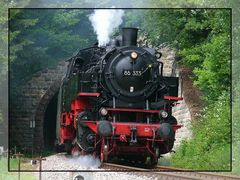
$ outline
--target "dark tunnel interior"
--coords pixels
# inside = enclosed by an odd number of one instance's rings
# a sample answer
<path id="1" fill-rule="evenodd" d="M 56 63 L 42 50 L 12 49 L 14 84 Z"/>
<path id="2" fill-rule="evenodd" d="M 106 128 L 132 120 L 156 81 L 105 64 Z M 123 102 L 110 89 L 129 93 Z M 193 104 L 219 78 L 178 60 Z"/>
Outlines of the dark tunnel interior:
<path id="1" fill-rule="evenodd" d="M 44 137 L 44 146 L 46 150 L 54 150 L 54 142 L 56 138 L 56 126 L 57 108 L 57 104 L 58 92 L 57 92 L 50 101 L 46 109 L 44 117 L 44 125 L 43 129 Z"/>

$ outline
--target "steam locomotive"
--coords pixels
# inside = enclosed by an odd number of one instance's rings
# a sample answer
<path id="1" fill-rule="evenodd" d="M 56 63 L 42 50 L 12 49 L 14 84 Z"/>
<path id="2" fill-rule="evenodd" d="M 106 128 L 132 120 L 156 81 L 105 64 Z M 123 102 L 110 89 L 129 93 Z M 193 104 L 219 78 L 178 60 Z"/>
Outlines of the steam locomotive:
<path id="1" fill-rule="evenodd" d="M 139 161 L 143 163 L 147 161 L 152 165 L 156 165 L 160 156 L 171 151 L 173 147 L 175 138 L 175 133 L 181 126 L 177 124 L 176 118 L 172 116 L 172 107 L 176 105 L 178 100 L 183 100 L 178 95 L 178 91 L 179 81 L 178 77 L 163 77 L 163 63 L 158 61 L 155 56 L 155 49 L 146 47 L 137 47 L 137 40 L 138 28 L 122 28 L 122 39 L 117 38 L 112 40 L 107 46 L 98 47 L 97 45 L 81 50 L 69 60 L 68 70 L 60 88 L 61 112 L 61 116 L 58 122 L 59 136 L 60 144 L 64 144 L 66 151 L 70 153 L 79 149 L 83 152 L 93 154 L 100 157 L 101 162 L 106 162 L 112 157 L 125 158 Z"/>

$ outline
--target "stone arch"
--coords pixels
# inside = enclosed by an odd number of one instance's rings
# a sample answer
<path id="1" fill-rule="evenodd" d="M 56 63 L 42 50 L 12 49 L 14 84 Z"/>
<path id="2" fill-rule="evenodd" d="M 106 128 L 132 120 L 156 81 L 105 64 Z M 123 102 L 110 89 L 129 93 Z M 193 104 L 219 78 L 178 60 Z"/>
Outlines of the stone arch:
<path id="1" fill-rule="evenodd" d="M 10 147 L 17 146 L 18 149 L 26 149 L 27 151 L 31 151 L 33 147 L 34 149 L 41 145 L 43 147 L 43 135 L 42 133 L 43 129 L 42 124 L 40 119 L 44 118 L 44 113 L 53 96 L 58 90 L 60 86 L 61 81 L 66 73 L 68 62 L 62 61 L 56 66 L 51 68 L 45 69 L 34 74 L 31 79 L 19 87 L 10 86 L 10 88 L 18 92 L 18 94 L 14 100 L 14 107 L 10 107 L 9 120 L 9 130 L 10 138 L 9 136 Z M 31 128 L 31 122 L 35 122 L 35 128 Z"/>
<path id="2" fill-rule="evenodd" d="M 56 94 L 58 94 L 61 83 L 61 80 L 58 80 L 54 82 L 53 83 L 51 86 L 46 92 L 41 99 L 36 109 L 35 118 L 34 117 L 35 123 L 34 141 L 34 142 L 36 146 L 37 146 L 41 149 L 44 148 L 45 143 L 44 140 L 44 126 L 45 114 L 48 106 L 50 102 Z M 54 133 L 56 132 L 51 132 Z"/>

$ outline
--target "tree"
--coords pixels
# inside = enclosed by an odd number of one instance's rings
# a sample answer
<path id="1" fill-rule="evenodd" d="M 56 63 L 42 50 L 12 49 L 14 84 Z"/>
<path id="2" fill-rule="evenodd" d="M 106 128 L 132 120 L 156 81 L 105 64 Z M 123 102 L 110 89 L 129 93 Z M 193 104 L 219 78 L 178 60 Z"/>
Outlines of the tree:
<path id="1" fill-rule="evenodd" d="M 10 26 L 10 32 L 11 42 L 10 47 L 11 63 L 10 71 L 11 69 L 11 81 L 13 86 L 18 86 L 30 79 L 33 74 L 47 67 L 56 65 L 58 61 L 63 60 L 71 56 L 76 50 L 93 44 L 96 38 L 93 31 L 87 15 L 92 11 L 88 10 L 68 10 L 63 9 L 59 10 L 47 9 L 27 9 L 17 10 L 13 9 L 10 13 L 11 17 Z"/>
<path id="2" fill-rule="evenodd" d="M 8 84 L 7 79 L 8 81 L 8 75 L 7 71 L 8 67 L 8 20 L 8 13 L 7 8 L 12 8 L 18 6 L 24 6 L 30 1 L 28 0 L 17 0 L 19 1 L 11 0 L 2 0 L 4 1 L 0 1 L 0 25 L 1 29 L 0 34 L 0 128 L 2 133 L 2 131 L 7 134 L 7 121 L 8 113 L 7 115 L 8 109 L 7 111 L 8 105 L 8 95 L 7 97 L 8 91 Z M 7 145 L 7 138 L 0 140 L 0 144 L 3 145 Z"/>
<path id="3" fill-rule="evenodd" d="M 179 50 L 178 53 L 182 60 L 181 63 L 186 65 L 193 69 L 195 76 L 193 77 L 195 85 L 197 85 L 205 94 L 205 99 L 213 101 L 217 99 L 221 95 L 223 91 L 228 91 L 230 86 L 230 10 L 223 10 L 187 9 L 182 9 L 180 10 L 167 10 L 147 11 L 144 19 L 143 26 L 150 35 L 149 37 L 153 44 L 164 42 L 171 44 Z M 159 35 L 159 39 L 155 38 Z"/>

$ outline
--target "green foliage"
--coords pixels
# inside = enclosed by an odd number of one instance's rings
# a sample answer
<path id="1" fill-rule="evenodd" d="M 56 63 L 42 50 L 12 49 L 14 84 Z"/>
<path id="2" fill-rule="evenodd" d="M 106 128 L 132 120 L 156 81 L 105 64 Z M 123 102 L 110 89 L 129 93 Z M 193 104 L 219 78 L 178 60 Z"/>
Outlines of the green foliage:
<path id="1" fill-rule="evenodd" d="M 157 44 L 165 42 L 173 42 L 176 40 L 176 36 L 180 33 L 180 29 L 176 27 L 180 27 L 182 23 L 186 21 L 185 10 L 177 10 L 165 9 L 163 10 L 149 10 L 145 12 L 145 16 L 144 21 L 142 25 L 143 29 L 144 29 L 149 33 L 149 37 L 151 41 L 154 45 Z M 159 36 L 159 38 L 155 37 Z"/>
<path id="2" fill-rule="evenodd" d="M 0 179 L 3 180 L 1 179 L 10 180 L 18 180 L 18 173 L 16 172 L 12 173 L 8 172 L 7 167 L 8 169 L 8 159 L 6 158 L 1 158 L 0 161 Z M 21 172 L 20 177 L 21 179 L 28 180 L 33 180 L 37 179 L 34 175 L 34 174 L 23 172 L 25 173 Z M 18 160 L 16 159 L 10 159 L 10 165 L 12 166 L 10 166 L 12 170 L 18 170 Z M 30 170 L 29 168 L 28 170 Z M 22 168 L 23 170 L 23 167 Z"/>
<path id="3" fill-rule="evenodd" d="M 202 64 L 199 68 L 194 68 L 194 72 L 196 76 L 195 85 L 196 85 L 201 88 L 201 90 L 206 92 L 206 96 L 211 100 L 217 98 L 221 92 L 226 90 L 229 89 L 230 85 L 230 48 L 230 44 L 228 36 L 228 34 L 222 34 L 212 38 L 211 41 L 203 45 L 202 46 L 202 52 L 204 55 L 204 60 Z"/>
<path id="4" fill-rule="evenodd" d="M 192 169 L 203 170 L 230 170 L 230 121 L 230 108 L 229 93 L 224 92 L 214 104 L 210 104 L 207 108 L 204 109 L 203 116 L 199 120 L 192 123 L 192 128 L 193 138 L 187 141 L 184 141 L 177 150 L 177 153 L 171 157 L 171 164 L 177 167 Z"/>
<path id="5" fill-rule="evenodd" d="M 232 167 L 233 165 L 232 173 L 240 176 L 240 162 L 239 164 L 240 156 L 239 150 L 240 148 L 240 140 L 238 139 L 239 140 L 234 140 L 233 143 L 233 162 Z M 239 134 L 238 131 L 236 131 L 234 132 Z"/>
<path id="6" fill-rule="evenodd" d="M 88 15 L 92 10 L 76 10 L 62 9 L 58 10 L 48 9 L 20 9 L 22 10 L 11 9 L 10 14 L 10 37 L 11 41 L 10 46 L 10 58 L 11 62 L 10 66 L 11 76 L 10 75 L 11 84 L 15 87 L 24 83 L 31 78 L 34 73 L 48 67 L 55 66 L 58 62 L 71 56 L 76 50 L 93 44 L 96 38 L 94 34 L 90 23 L 88 19 Z"/>
<path id="7" fill-rule="evenodd" d="M 6 75 L 7 67 L 7 44 L 8 40 L 7 31 L 7 13 L 6 9 L 8 6 L 8 4 L 4 2 L 0 1 L 0 25 L 1 29 L 0 34 L 0 74 L 1 78 L 5 73 Z M 0 79 L 0 86 L 2 82 Z"/>
<path id="8" fill-rule="evenodd" d="M 123 25 L 121 26 L 126 27 L 132 27 L 141 28 L 142 24 L 142 19 L 144 18 L 145 14 L 144 14 L 146 10 L 139 9 L 136 9 L 132 10 L 125 10 L 125 15 L 123 17 Z"/>
<path id="9" fill-rule="evenodd" d="M 239 131 L 240 127 L 239 119 L 240 115 L 240 82 L 238 77 L 238 81 L 235 85 L 233 91 L 233 102 L 232 107 L 233 107 L 232 111 L 233 115 L 232 114 L 233 120 L 232 127 L 233 135 L 232 139 L 233 155 L 233 168 L 232 172 L 235 174 L 240 175 L 240 162 L 239 164 L 240 156 L 239 150 L 240 148 L 240 135 Z"/>
<path id="10" fill-rule="evenodd" d="M 8 90 L 7 89 L 7 81 L 8 73 L 7 75 L 8 63 L 8 14 L 8 8 L 12 8 L 18 5 L 25 6 L 28 2 L 30 0 L 19 0 L 16 2 L 8 0 L 3 0 L 5 1 L 0 1 L 0 29 L 1 27 L 0 36 L 0 129 L 1 133 L 5 133 L 7 123 L 7 98 L 6 94 Z M 5 145 L 6 144 L 2 142 L 6 140 L 3 140 L 1 138 L 0 142 Z"/>
<path id="11" fill-rule="evenodd" d="M 215 101 L 221 93 L 229 88 L 230 84 L 230 10 L 194 9 L 178 9 L 176 10 L 150 10 L 146 12 L 146 16 L 142 25 L 150 35 L 149 37 L 153 44 L 158 44 L 166 41 L 176 47 L 179 51 L 178 53 L 181 59 L 181 63 L 188 66 L 193 69 L 194 75 L 194 84 L 198 86 L 204 93 L 206 101 Z"/>

